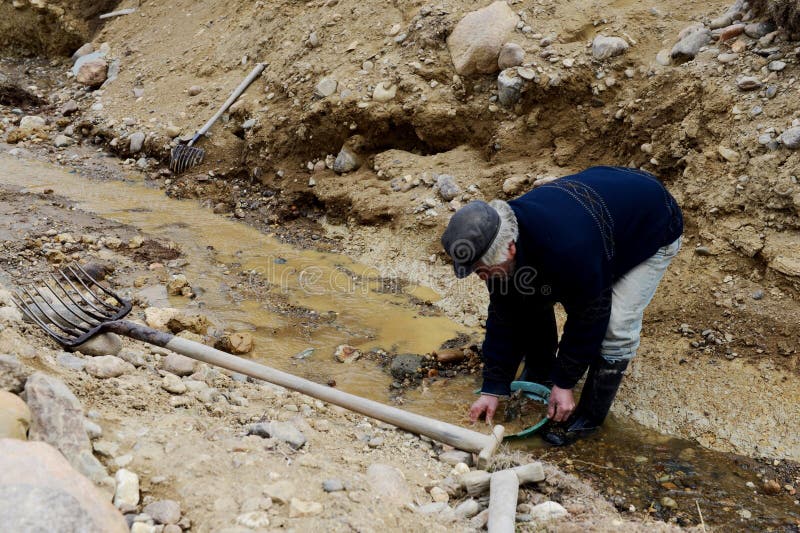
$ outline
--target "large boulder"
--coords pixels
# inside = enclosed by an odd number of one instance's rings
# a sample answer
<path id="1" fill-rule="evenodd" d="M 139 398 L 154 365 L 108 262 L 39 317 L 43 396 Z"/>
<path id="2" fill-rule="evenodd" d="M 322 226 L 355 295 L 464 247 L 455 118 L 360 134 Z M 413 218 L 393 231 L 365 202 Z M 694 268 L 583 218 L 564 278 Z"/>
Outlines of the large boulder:
<path id="1" fill-rule="evenodd" d="M 0 439 L 0 531 L 14 532 L 31 531 L 67 531 L 93 533 L 127 533 L 128 528 L 123 517 L 91 482 L 74 470 L 58 450 L 43 442 L 28 442 L 12 439 Z"/>
<path id="2" fill-rule="evenodd" d="M 460 75 L 469 75 L 477 73 L 491 74 L 499 70 L 498 60 L 501 49 L 504 43 L 508 42 L 508 36 L 516 28 L 519 18 L 505 1 L 497 1 L 486 7 L 470 13 L 464 16 L 447 39 L 448 45 L 456 72 Z"/>
<path id="3" fill-rule="evenodd" d="M 47 442 L 60 451 L 73 467 L 96 483 L 100 483 L 113 487 L 113 483 L 102 464 L 93 456 L 91 444 L 84 425 L 84 414 L 80 402 L 65 384 L 56 378 L 37 372 L 30 376 L 25 384 L 24 397 L 31 412 L 31 425 L 28 439 Z"/>

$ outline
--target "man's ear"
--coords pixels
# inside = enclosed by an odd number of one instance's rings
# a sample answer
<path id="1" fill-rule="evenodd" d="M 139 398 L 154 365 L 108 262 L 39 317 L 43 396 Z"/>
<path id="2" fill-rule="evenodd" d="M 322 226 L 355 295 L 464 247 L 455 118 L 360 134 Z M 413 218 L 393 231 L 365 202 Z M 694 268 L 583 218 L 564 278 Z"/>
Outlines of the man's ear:
<path id="1" fill-rule="evenodd" d="M 511 260 L 515 258 L 516 252 L 516 245 L 514 241 L 509 242 L 508 254 L 509 260 Z"/>

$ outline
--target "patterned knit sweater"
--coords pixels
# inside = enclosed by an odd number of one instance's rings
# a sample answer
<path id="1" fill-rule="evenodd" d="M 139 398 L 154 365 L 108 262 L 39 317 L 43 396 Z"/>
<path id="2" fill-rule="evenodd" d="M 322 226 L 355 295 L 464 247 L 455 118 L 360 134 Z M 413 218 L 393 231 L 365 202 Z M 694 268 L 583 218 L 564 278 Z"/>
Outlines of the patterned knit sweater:
<path id="1" fill-rule="evenodd" d="M 558 355 L 550 377 L 560 388 L 573 388 L 599 353 L 610 317 L 612 284 L 627 272 L 656 253 L 658 249 L 676 240 L 683 232 L 682 213 L 675 200 L 654 176 L 639 170 L 615 167 L 593 167 L 575 175 L 567 176 L 535 189 L 509 203 L 517 218 L 519 228 L 515 271 L 507 280 L 488 280 L 490 301 L 483 352 L 484 366 L 482 391 L 491 394 L 506 395 L 523 356 L 549 344 L 546 340 L 552 333 L 552 321 L 530 319 L 543 316 L 542 308 L 561 302 L 567 313 L 567 321 L 558 348 Z"/>

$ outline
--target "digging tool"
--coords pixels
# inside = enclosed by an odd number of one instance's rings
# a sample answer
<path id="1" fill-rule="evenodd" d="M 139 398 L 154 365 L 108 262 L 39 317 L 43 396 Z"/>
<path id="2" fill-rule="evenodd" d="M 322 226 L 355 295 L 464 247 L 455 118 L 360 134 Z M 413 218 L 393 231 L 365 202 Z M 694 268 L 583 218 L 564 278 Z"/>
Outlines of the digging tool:
<path id="1" fill-rule="evenodd" d="M 170 168 L 175 174 L 179 174 L 192 167 L 201 163 L 205 154 L 204 150 L 193 145 L 205 134 L 219 118 L 263 71 L 265 67 L 265 63 L 258 63 L 250 73 L 231 94 L 227 100 L 211 119 L 197 132 L 187 144 L 179 144 L 171 151 Z"/>
<path id="2" fill-rule="evenodd" d="M 104 332 L 112 332 L 171 350 L 197 360 L 269 382 L 386 422 L 411 432 L 423 435 L 463 450 L 479 454 L 478 465 L 485 465 L 503 440 L 504 426 L 496 425 L 491 434 L 485 434 L 389 406 L 310 381 L 215 349 L 211 347 L 121 319 L 131 311 L 131 304 L 106 287 L 100 284 L 79 265 L 73 263 L 51 275 L 52 282 L 44 282 L 44 288 L 23 287 L 13 295 L 14 302 L 24 314 L 64 347 L 73 350 L 95 335 Z"/>

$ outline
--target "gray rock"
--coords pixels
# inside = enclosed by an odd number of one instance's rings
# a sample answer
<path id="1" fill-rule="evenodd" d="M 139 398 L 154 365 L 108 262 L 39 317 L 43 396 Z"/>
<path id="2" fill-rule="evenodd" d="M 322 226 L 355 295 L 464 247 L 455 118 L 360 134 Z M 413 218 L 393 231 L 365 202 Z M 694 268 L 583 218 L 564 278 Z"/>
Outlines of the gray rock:
<path id="1" fill-rule="evenodd" d="M 187 92 L 189 96 L 195 96 L 199 94 L 203 91 L 203 87 L 201 86 L 196 85 L 189 87 L 189 88 Z"/>
<path id="2" fill-rule="evenodd" d="M 739 55 L 740 54 L 734 53 L 721 53 L 717 58 L 720 63 L 727 64 L 732 62 L 738 59 Z"/>
<path id="3" fill-rule="evenodd" d="M 108 66 L 107 74 L 107 78 L 103 83 L 104 86 L 106 86 L 117 78 L 119 74 L 120 68 L 120 59 L 113 59 Z"/>
<path id="4" fill-rule="evenodd" d="M 85 365 L 85 371 L 92 376 L 100 379 L 104 379 L 121 376 L 134 370 L 134 366 L 113 355 L 104 355 L 95 357 L 87 361 Z"/>
<path id="5" fill-rule="evenodd" d="M 399 470 L 392 466 L 379 463 L 375 463 L 370 466 L 367 471 L 367 480 L 373 495 L 381 500 L 381 502 L 402 506 L 413 502 L 413 495 L 403 475 Z"/>
<path id="6" fill-rule="evenodd" d="M 61 134 L 56 136 L 53 143 L 56 148 L 60 148 L 68 146 L 72 143 L 71 139 L 65 135 Z"/>
<path id="7" fill-rule="evenodd" d="M 761 81 L 757 78 L 752 76 L 745 76 L 737 79 L 737 85 L 739 89 L 745 91 L 749 91 L 759 89 L 762 85 Z"/>
<path id="8" fill-rule="evenodd" d="M 138 368 L 146 365 L 147 363 L 145 358 L 144 353 L 137 350 L 131 349 L 122 349 L 117 356 L 127 362 Z"/>
<path id="9" fill-rule="evenodd" d="M 99 439 L 102 435 L 102 428 L 96 423 L 92 421 L 88 420 L 84 420 L 84 427 L 87 434 L 90 439 L 93 440 Z"/>
<path id="10" fill-rule="evenodd" d="M 21 392 L 30 373 L 25 366 L 20 363 L 17 358 L 11 355 L 0 354 L 0 390 L 6 390 L 15 393 Z"/>
<path id="11" fill-rule="evenodd" d="M 130 153 L 134 154 L 139 152 L 142 150 L 145 139 L 145 134 L 142 132 L 135 132 L 130 136 L 129 141 L 129 149 Z"/>
<path id="12" fill-rule="evenodd" d="M 138 475 L 124 468 L 121 468 L 115 473 L 116 485 L 113 501 L 115 506 L 124 512 L 130 512 L 135 511 L 139 503 L 140 496 Z"/>
<path id="13" fill-rule="evenodd" d="M 105 333 L 95 336 L 77 347 L 75 350 L 85 355 L 94 356 L 111 355 L 115 355 L 119 354 L 122 348 L 122 342 L 119 336 L 113 333 Z"/>
<path id="14" fill-rule="evenodd" d="M 467 519 L 477 515 L 480 510 L 480 506 L 478 502 L 471 498 L 466 500 L 457 506 L 454 511 L 456 516 L 463 519 Z"/>
<path id="15" fill-rule="evenodd" d="M 768 65 L 768 70 L 775 72 L 778 72 L 784 70 L 787 65 L 786 63 L 782 61 L 777 60 L 775 61 L 771 61 Z"/>
<path id="16" fill-rule="evenodd" d="M 79 106 L 75 100 L 68 100 L 62 107 L 60 111 L 63 116 L 67 116 L 71 115 L 75 113 L 79 110 Z"/>
<path id="17" fill-rule="evenodd" d="M 56 361 L 61 365 L 67 368 L 74 370 L 80 371 L 84 369 L 85 365 L 85 361 L 78 357 L 66 352 L 61 352 L 56 356 Z"/>
<path id="18" fill-rule="evenodd" d="M 32 417 L 29 440 L 38 440 L 46 442 L 58 449 L 77 470 L 97 483 L 108 483 L 108 475 L 105 469 L 93 455 L 91 445 L 84 426 L 84 415 L 80 402 L 65 384 L 59 380 L 37 371 L 26 380 L 24 392 L 24 398 L 31 411 Z"/>
<path id="19" fill-rule="evenodd" d="M 73 469 L 60 453 L 49 445 L 39 442 L 28 442 L 12 439 L 0 439 L 0 532 L 37 532 L 54 531 L 128 533 L 128 527 L 123 517 L 89 481 Z"/>
<path id="20" fill-rule="evenodd" d="M 294 449 L 300 449 L 306 442 L 306 437 L 295 425 L 290 422 L 273 421 L 271 422 L 259 422 L 248 427 L 248 434 L 259 436 L 263 438 L 274 438 L 287 443 Z"/>
<path id="21" fill-rule="evenodd" d="M 440 196 L 446 201 L 451 201 L 462 192 L 461 188 L 457 184 L 453 176 L 445 174 L 437 176 L 437 185 Z"/>
<path id="22" fill-rule="evenodd" d="M 422 357 L 414 354 L 403 354 L 395 357 L 390 366 L 390 372 L 395 379 L 402 379 L 408 376 L 412 376 L 416 374 L 422 362 Z"/>
<path id="23" fill-rule="evenodd" d="M 688 61 L 695 58 L 700 49 L 711 41 L 712 36 L 710 30 L 702 26 L 694 26 L 683 31 L 684 35 L 673 47 L 670 55 L 673 60 L 680 61 Z"/>
<path id="24" fill-rule="evenodd" d="M 185 356 L 175 353 L 171 353 L 162 360 L 162 369 L 168 372 L 181 376 L 186 376 L 190 375 L 194 372 L 196 365 L 196 361 Z"/>
<path id="25" fill-rule="evenodd" d="M 77 59 L 73 65 L 72 69 L 72 73 L 77 76 L 82 66 L 87 63 L 94 60 L 101 59 L 106 55 L 102 52 L 92 52 L 81 56 Z"/>
<path id="26" fill-rule="evenodd" d="M 500 51 L 498 61 L 498 65 L 500 69 L 505 69 L 519 66 L 523 64 L 525 52 L 521 46 L 515 43 L 510 42 L 503 45 Z"/>
<path id="27" fill-rule="evenodd" d="M 781 143 L 788 148 L 794 150 L 800 148 L 800 127 L 793 127 L 784 131 L 779 138 Z"/>
<path id="28" fill-rule="evenodd" d="M 765 92 L 766 97 L 770 99 L 774 98 L 777 94 L 778 90 L 778 87 L 774 85 L 769 85 L 771 86 L 768 86 Z"/>
<path id="29" fill-rule="evenodd" d="M 143 512 L 151 516 L 158 524 L 177 524 L 181 517 L 181 508 L 179 503 L 173 500 L 159 500 L 144 507 Z"/>
<path id="30" fill-rule="evenodd" d="M 766 145 L 770 143 L 773 139 L 772 140 L 772 135 L 769 133 L 765 133 L 758 136 L 758 143 L 761 145 Z"/>
<path id="31" fill-rule="evenodd" d="M 597 35 L 593 41 L 592 46 L 592 54 L 595 59 L 602 60 L 610 58 L 621 54 L 628 50 L 629 46 L 628 42 L 622 38 L 618 37 L 609 37 L 601 35 Z"/>
<path id="32" fill-rule="evenodd" d="M 325 98 L 335 93 L 338 86 L 338 81 L 331 77 L 324 77 L 319 81 L 315 87 L 314 93 L 317 97 L 321 98 Z"/>
<path id="33" fill-rule="evenodd" d="M 92 43 L 86 43 L 76 50 L 71 57 L 73 63 L 82 57 L 87 55 L 93 52 L 94 48 Z"/>
<path id="34" fill-rule="evenodd" d="M 322 486 L 323 490 L 328 493 L 332 492 L 336 492 L 344 490 L 344 485 L 340 480 L 336 479 L 330 479 L 323 481 Z"/>
<path id="35" fill-rule="evenodd" d="M 362 164 L 360 157 L 349 148 L 347 146 L 343 146 L 336 158 L 333 167 L 334 172 L 340 174 L 357 170 Z"/>
<path id="36" fill-rule="evenodd" d="M 759 39 L 772 32 L 776 30 L 775 24 L 770 21 L 764 21 L 762 22 L 757 22 L 746 25 L 744 30 L 746 35 L 754 39 Z"/>
<path id="37" fill-rule="evenodd" d="M 438 457 L 439 461 L 452 465 L 455 465 L 459 463 L 464 463 L 471 467 L 473 463 L 473 458 L 471 453 L 458 450 L 452 450 L 440 453 Z"/>
<path id="38" fill-rule="evenodd" d="M 515 105 L 519 100 L 521 96 L 521 92 L 523 85 L 523 79 L 517 75 L 516 69 L 506 69 L 501 71 L 497 79 L 498 95 L 498 101 L 503 105 L 509 107 Z"/>

